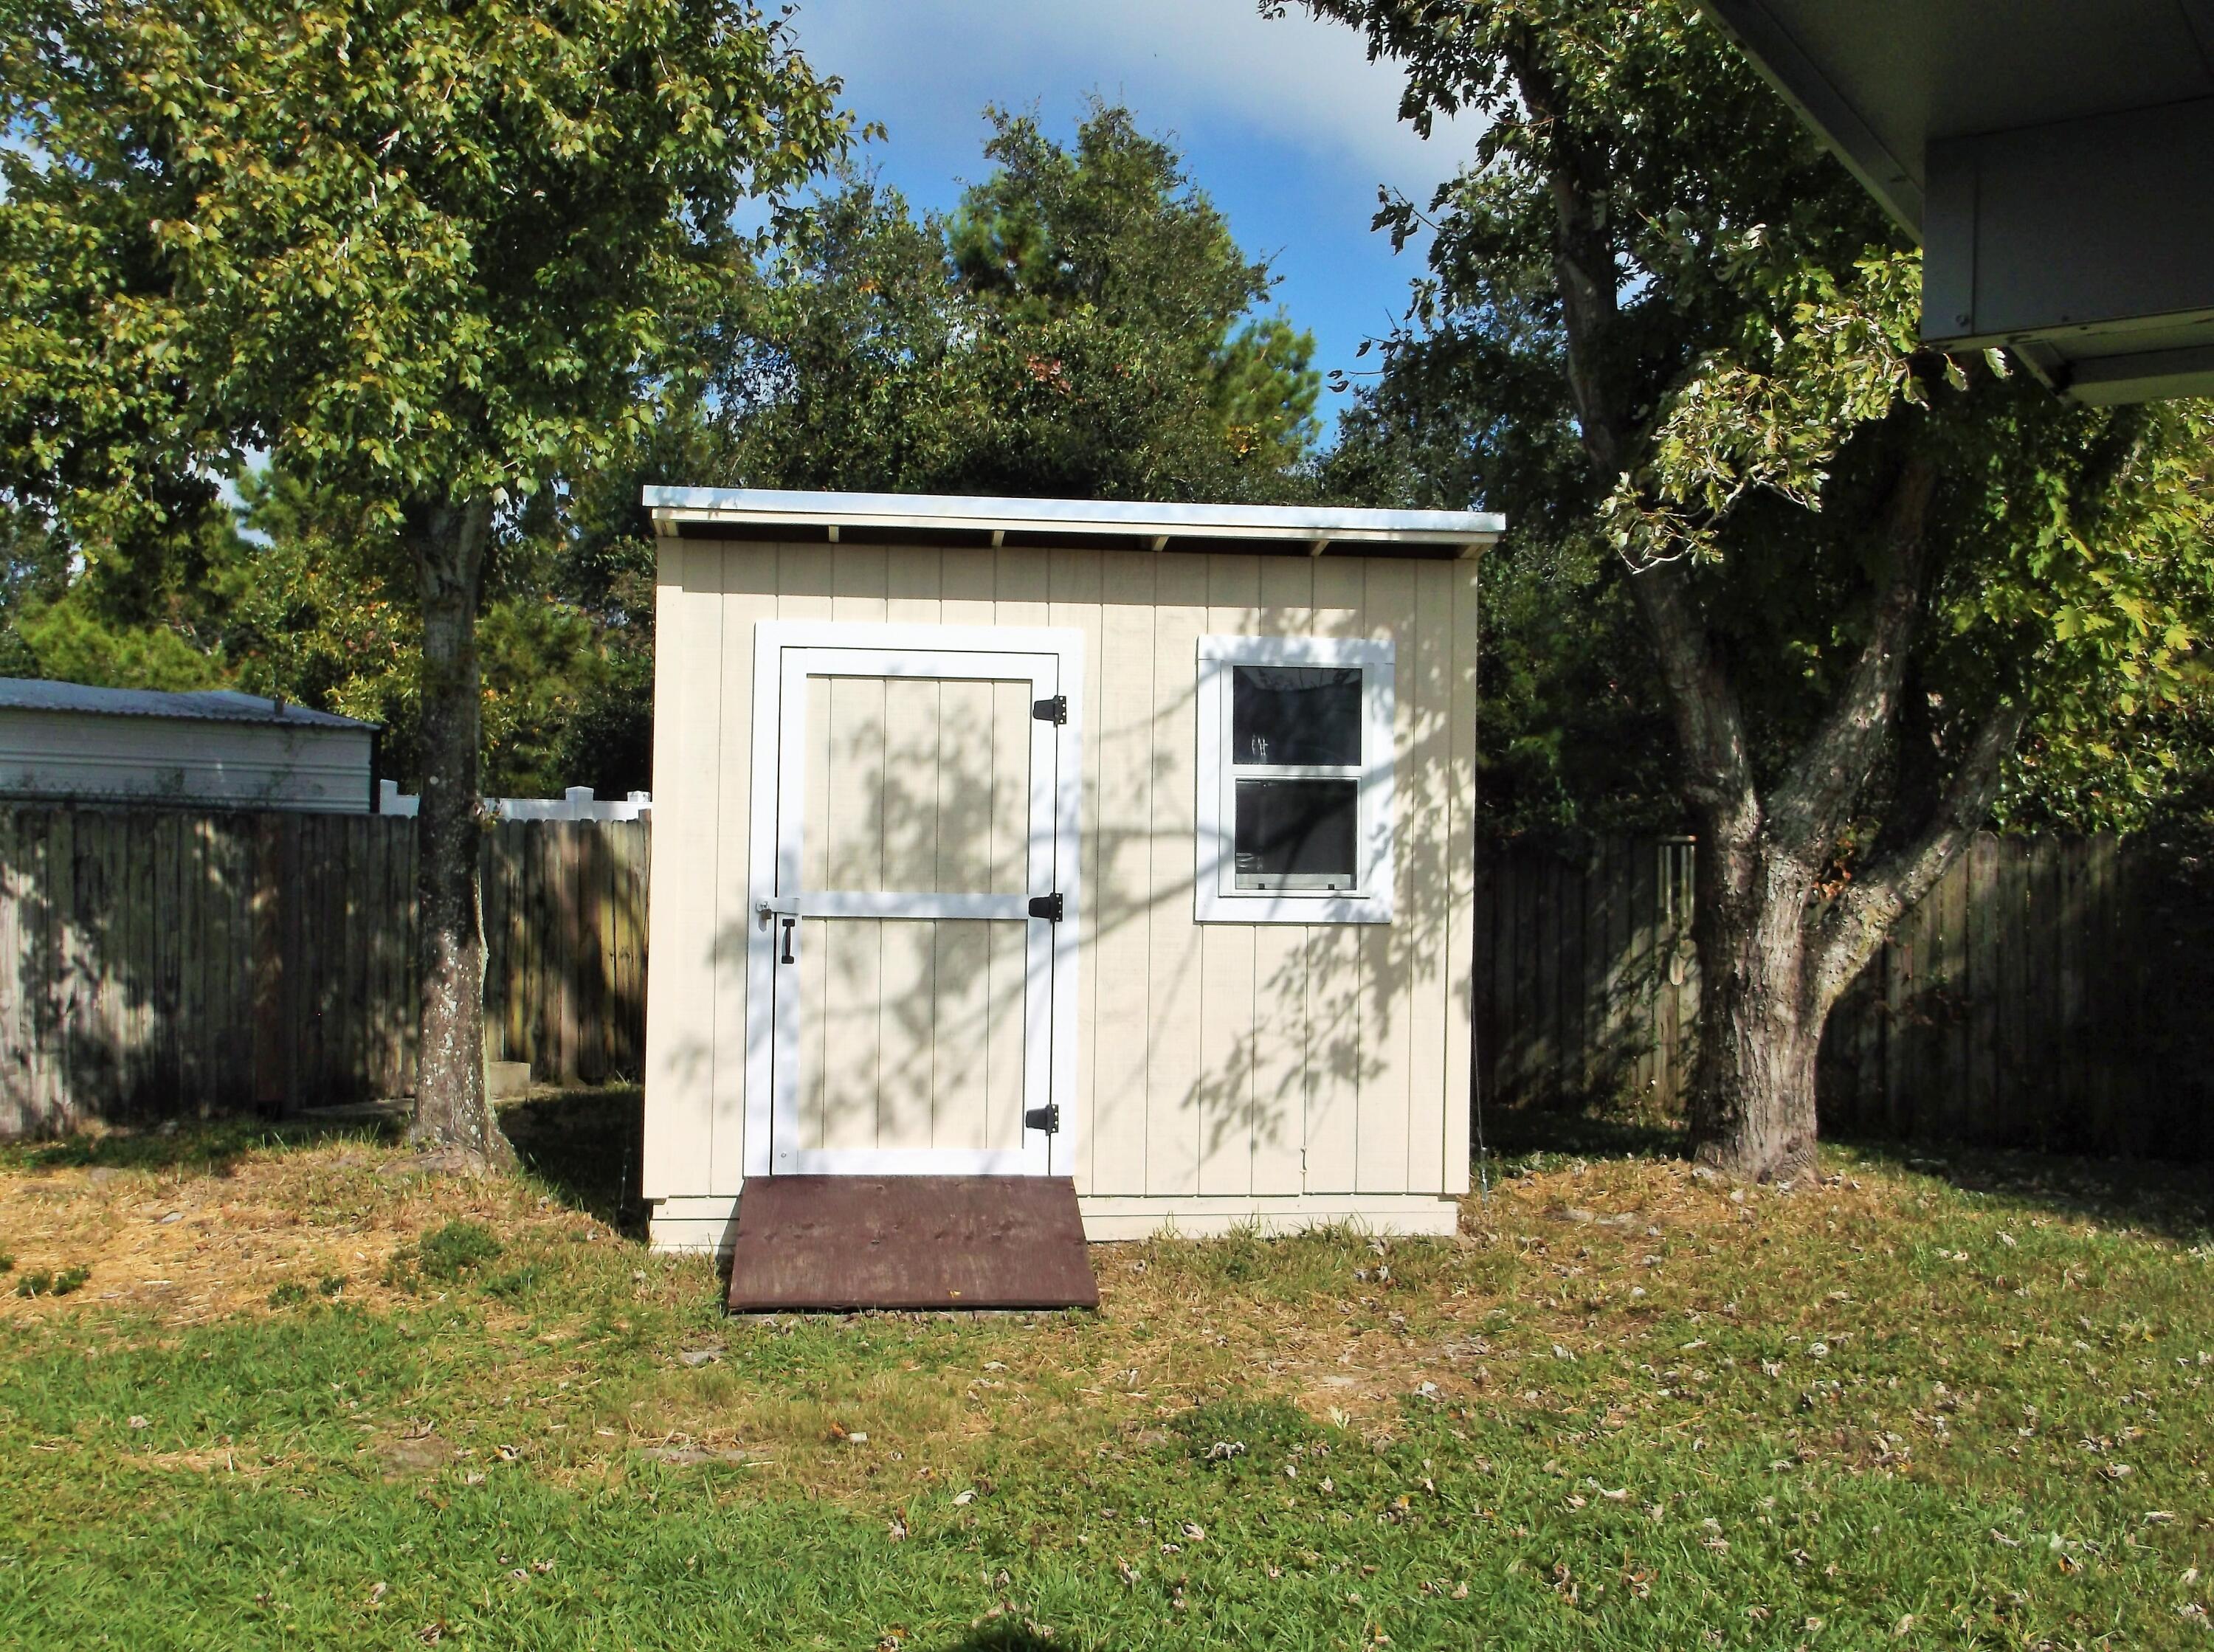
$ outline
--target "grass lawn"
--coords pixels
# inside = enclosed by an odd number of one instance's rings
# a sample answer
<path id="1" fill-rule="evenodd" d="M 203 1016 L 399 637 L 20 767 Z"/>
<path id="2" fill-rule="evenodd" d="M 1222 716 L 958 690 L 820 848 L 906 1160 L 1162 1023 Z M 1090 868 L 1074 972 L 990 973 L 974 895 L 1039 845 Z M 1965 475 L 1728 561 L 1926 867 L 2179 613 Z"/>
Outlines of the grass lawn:
<path id="1" fill-rule="evenodd" d="M 1467 1204 L 1457 1241 L 1379 1242 L 1351 1234 L 1097 1247 L 1100 1314 L 728 1321 L 710 1263 L 648 1255 L 621 1208 L 635 1094 L 540 1102 L 511 1118 L 535 1174 L 482 1183 L 422 1173 L 372 1135 L 275 1137 L 241 1125 L 70 1142 L 0 1153 L 0 1646 L 964 1648 L 2214 1647 L 2214 1226 L 2206 1173 L 2026 1160 L 1928 1162 L 1837 1149 L 1820 1186 L 1733 1192 L 1663 1155 L 1531 1156 Z"/>

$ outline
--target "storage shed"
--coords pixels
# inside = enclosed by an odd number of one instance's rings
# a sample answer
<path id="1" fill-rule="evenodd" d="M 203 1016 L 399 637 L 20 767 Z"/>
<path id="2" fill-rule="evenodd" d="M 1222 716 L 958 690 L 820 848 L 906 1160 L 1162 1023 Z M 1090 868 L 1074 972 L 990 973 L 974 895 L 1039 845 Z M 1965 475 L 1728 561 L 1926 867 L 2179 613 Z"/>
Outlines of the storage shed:
<path id="1" fill-rule="evenodd" d="M 266 698 L 228 691 L 179 692 L 103 688 L 46 680 L 0 679 L 0 797 L 83 803 L 153 805 L 193 808 L 370 813 L 374 804 L 375 725 Z"/>
<path id="2" fill-rule="evenodd" d="M 744 1189 L 761 1177 L 1019 1176 L 1069 1179 L 1091 1239 L 1354 1222 L 1381 1233 L 1450 1233 L 1469 1178 L 1477 560 L 1504 521 L 1485 514 L 650 488 L 658 545 L 656 734 L 644 1186 L 659 1248 L 728 1250 Z"/>

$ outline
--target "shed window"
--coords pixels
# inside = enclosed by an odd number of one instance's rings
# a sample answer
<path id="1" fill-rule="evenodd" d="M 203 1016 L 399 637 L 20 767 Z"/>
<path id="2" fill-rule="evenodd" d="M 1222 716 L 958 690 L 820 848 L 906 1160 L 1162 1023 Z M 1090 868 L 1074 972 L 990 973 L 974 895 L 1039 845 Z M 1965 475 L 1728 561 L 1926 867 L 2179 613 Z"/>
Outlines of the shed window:
<path id="1" fill-rule="evenodd" d="M 1390 643 L 1361 639 L 1218 637 L 1200 638 L 1198 689 L 1200 747 L 1196 917 L 1200 921 L 1314 923 L 1390 921 L 1391 889 L 1392 650 Z"/>

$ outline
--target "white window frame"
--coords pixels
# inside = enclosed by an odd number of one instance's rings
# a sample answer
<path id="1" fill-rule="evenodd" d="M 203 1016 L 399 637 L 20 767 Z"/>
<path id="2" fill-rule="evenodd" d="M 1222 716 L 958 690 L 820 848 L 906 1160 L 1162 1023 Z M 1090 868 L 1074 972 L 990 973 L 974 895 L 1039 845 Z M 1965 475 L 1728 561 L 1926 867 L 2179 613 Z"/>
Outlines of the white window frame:
<path id="1" fill-rule="evenodd" d="M 1393 919 L 1394 821 L 1394 644 L 1386 639 L 1209 635 L 1198 638 L 1196 921 L 1205 923 L 1318 924 L 1389 923 Z M 1240 778 L 1356 778 L 1358 883 L 1350 890 L 1238 889 L 1235 881 L 1234 832 L 1237 780 Z M 1362 673 L 1361 764 L 1355 767 L 1232 764 L 1232 668 L 1242 665 L 1360 668 Z"/>

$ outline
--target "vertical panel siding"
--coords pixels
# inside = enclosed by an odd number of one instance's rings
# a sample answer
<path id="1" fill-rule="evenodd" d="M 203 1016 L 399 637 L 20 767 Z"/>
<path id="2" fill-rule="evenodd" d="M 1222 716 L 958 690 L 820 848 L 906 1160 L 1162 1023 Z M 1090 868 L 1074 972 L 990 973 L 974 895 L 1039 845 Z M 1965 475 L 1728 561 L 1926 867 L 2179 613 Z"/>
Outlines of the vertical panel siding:
<path id="1" fill-rule="evenodd" d="M 719 626 L 685 623 L 688 597 L 672 598 L 663 638 L 686 658 L 662 661 L 664 770 L 656 771 L 664 825 L 713 815 L 718 873 L 696 834 L 666 832 L 657 850 L 659 877 L 717 890 L 712 929 L 743 947 L 750 710 L 731 690 L 751 681 L 752 628 L 772 583 L 777 617 L 1074 627 L 1086 637 L 1076 1174 L 1085 1192 L 1153 1195 L 1445 1191 L 1465 1179 L 1465 1124 L 1454 1117 L 1468 1085 L 1474 883 L 1464 854 L 1472 809 L 1474 582 L 1470 566 L 1231 554 L 784 545 L 770 576 L 760 548 L 682 542 L 664 555 L 684 582 L 720 582 Z M 1396 923 L 1390 926 L 1196 925 L 1193 918 L 1196 637 L 1204 631 L 1387 637 L 1397 643 L 1400 809 Z M 719 978 L 710 1051 L 714 1190 L 736 1186 L 743 1009 L 742 968 Z M 676 1051 L 698 1045 L 699 1003 L 657 983 L 653 1074 L 670 1075 L 679 1110 L 696 1131 L 698 1104 L 674 1077 Z M 705 733 L 665 685 L 718 675 L 725 686 Z M 706 784 L 714 804 L 688 811 L 680 800 Z M 941 975 L 947 937 L 934 940 L 929 970 Z M 657 1140 L 670 1122 L 656 1092 Z"/>
<path id="2" fill-rule="evenodd" d="M 715 1082 L 719 1064 L 715 1036 L 719 967 L 713 947 L 719 904 L 701 893 L 719 890 L 719 779 L 724 752 L 719 694 L 707 691 L 657 694 L 654 751 L 655 826 L 660 842 L 650 920 L 660 967 L 649 979 L 647 1089 L 655 1099 L 646 1115 L 642 1168 L 642 1190 L 647 1198 L 711 1192 Z M 718 686 L 724 656 L 721 550 L 685 539 L 659 540 L 656 664 L 657 682 Z"/>
<path id="3" fill-rule="evenodd" d="M 1358 926 L 1322 925 L 1308 927 L 1306 963 L 1307 1096 L 1304 1191 L 1312 1193 L 1348 1193 L 1355 1191 L 1361 1128 L 1361 1108 L 1364 1069 L 1363 1020 L 1367 1009 L 1361 974 L 1361 936 Z M 1312 564 L 1313 635 L 1355 638 L 1367 636 L 1364 564 L 1354 559 L 1324 558 Z"/>
<path id="4" fill-rule="evenodd" d="M 1059 548 L 1049 553 L 1048 624 L 1079 631 L 1084 638 L 1085 674 L 1079 719 L 1084 738 L 1081 752 L 1083 796 L 1098 799 L 1104 773 L 1101 741 L 1103 631 L 1102 611 L 1103 552 L 1095 549 Z M 1103 934 L 1096 893 L 1099 875 L 1101 832 L 1096 829 L 1081 832 L 1079 848 L 1079 900 L 1078 909 L 1078 1025 L 1087 1027 L 1098 1025 L 1101 974 L 1095 962 Z M 1097 1134 L 1094 1126 L 1096 1070 L 1088 1049 L 1078 1052 L 1073 1104 L 1077 1147 L 1072 1167 L 1079 1192 L 1092 1192 Z"/>
<path id="5" fill-rule="evenodd" d="M 1201 1130 L 1197 1191 L 1206 1196 L 1250 1195 L 1252 1190 L 1252 1154 L 1256 1131 L 1254 1083 L 1262 1023 L 1256 1001 L 1256 930 L 1260 926 L 1212 924 L 1201 926 L 1201 1076 L 1193 1094 Z M 1257 625 L 1260 601 L 1260 558 L 1217 553 L 1208 557 L 1207 631 L 1211 634 L 1253 635 Z M 1183 670 L 1196 688 L 1196 658 L 1186 650 Z M 1187 864 L 1196 867 L 1196 848 L 1186 845 Z M 1196 786 L 1213 783 L 1214 777 L 1195 775 Z"/>
<path id="6" fill-rule="evenodd" d="M 711 883 L 694 883 L 688 894 L 696 900 L 701 889 L 710 889 L 713 991 L 712 1112 L 714 1129 L 706 1151 L 711 1187 L 735 1186 L 743 1176 L 747 994 L 747 947 L 753 921 L 748 903 L 753 704 L 753 632 L 755 623 L 779 613 L 780 571 L 779 546 L 766 542 L 727 546 L 716 570 L 722 616 L 719 657 L 698 679 L 717 698 L 717 757 L 713 772 L 717 846 Z"/>
<path id="7" fill-rule="evenodd" d="M 1201 927 L 1194 924 L 1191 890 L 1196 869 L 1196 643 L 1207 624 L 1208 564 L 1202 555 L 1163 554 L 1156 565 L 1151 763 L 1153 771 L 1147 899 L 1150 953 L 1148 1016 L 1140 1028 L 1094 1028 L 1095 1036 L 1143 1036 L 1148 1042 L 1146 1192 L 1150 1194 L 1190 1195 L 1199 1191 L 1203 984 Z"/>
<path id="8" fill-rule="evenodd" d="M 1446 1067 L 1450 894 L 1447 849 L 1453 814 L 1452 678 L 1455 563 L 1410 564 L 1416 588 L 1413 647 L 1402 640 L 1395 681 L 1410 729 L 1398 761 L 1404 787 L 1398 796 L 1397 846 L 1406 904 L 1398 911 L 1394 966 L 1404 979 L 1410 1035 L 1408 1186 L 1441 1189 L 1446 1183 L 1446 1112 L 1434 1100 L 1450 1092 Z"/>
<path id="9" fill-rule="evenodd" d="M 1412 870 L 1404 838 L 1410 808 L 1400 807 L 1401 846 L 1395 860 L 1395 923 L 1360 926 L 1364 1021 L 1356 1191 L 1397 1192 L 1409 1188 L 1412 1059 L 1410 937 L 1416 921 Z M 1380 558 L 1365 562 L 1364 613 L 1367 636 L 1398 642 L 1395 677 L 1404 677 L 1414 662 L 1416 627 L 1413 564 Z M 1409 761 L 1415 750 L 1417 713 L 1415 698 L 1401 686 L 1396 693 L 1393 739 L 1400 768 L 1419 771 L 1421 764 Z M 1410 788 L 1422 781 L 1420 773 L 1410 771 Z"/>
<path id="10" fill-rule="evenodd" d="M 1254 926 L 1252 1192 L 1258 1196 L 1297 1194 L 1302 1191 L 1302 1159 L 1308 1088 L 1308 1056 L 1306 960 L 1311 927 L 1275 924 Z M 1311 636 L 1313 627 L 1313 558 L 1269 557 L 1259 560 L 1259 610 L 1252 623 L 1257 634 L 1292 637 Z"/>
<path id="11" fill-rule="evenodd" d="M 1470 1186 L 1471 1137 L 1476 1053 L 1471 1049 L 1476 1028 L 1475 936 L 1490 916 L 1478 909 L 1476 875 L 1477 732 L 1479 628 L 1476 564 L 1472 561 L 1455 565 L 1452 598 L 1453 637 L 1447 661 L 1450 673 L 1445 946 L 1445 1116 L 1444 1191 L 1464 1194 Z"/>
<path id="12" fill-rule="evenodd" d="M 1104 555 L 1102 637 L 1087 676 L 1099 708 L 1085 731 L 1099 765 L 1098 786 L 1087 797 L 1083 828 L 1095 854 L 1084 893 L 1097 925 L 1098 941 L 1081 966 L 1098 990 L 1079 1058 L 1093 1070 L 1090 1192 L 1101 1194 L 1143 1193 L 1147 1146 L 1151 946 L 1150 942 L 1155 655 L 1153 608 L 1158 557 L 1115 551 Z"/>

